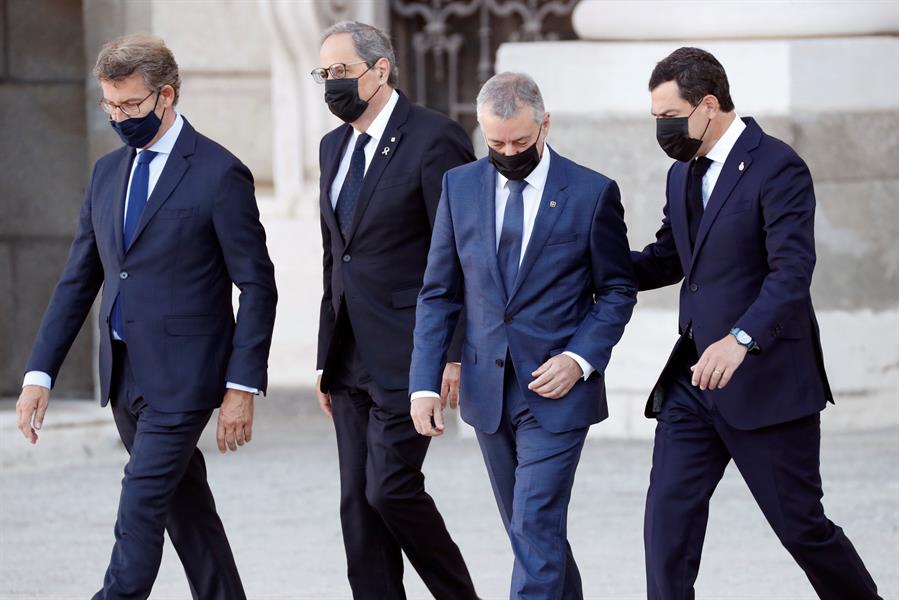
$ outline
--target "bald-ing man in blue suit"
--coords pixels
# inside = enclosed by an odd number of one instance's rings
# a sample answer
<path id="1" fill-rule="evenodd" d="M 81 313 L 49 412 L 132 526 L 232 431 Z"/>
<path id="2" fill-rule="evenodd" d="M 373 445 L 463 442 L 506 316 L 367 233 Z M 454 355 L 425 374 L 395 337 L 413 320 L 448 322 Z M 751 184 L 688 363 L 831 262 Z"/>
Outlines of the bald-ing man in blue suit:
<path id="1" fill-rule="evenodd" d="M 636 295 L 618 187 L 612 180 L 560 156 L 545 143 L 550 124 L 538 86 L 525 74 L 501 73 L 487 82 L 478 96 L 478 115 L 491 156 L 448 172 L 444 180 L 424 282 L 418 302 L 410 383 L 413 418 L 421 435 L 440 435 L 447 393 L 440 395 L 441 372 L 457 319 L 464 312 L 467 324 L 462 354 L 461 415 L 476 430 L 499 510 L 515 556 L 510 593 L 511 598 L 541 600 L 583 598 L 581 579 L 567 540 L 567 512 L 573 481 L 588 428 L 608 416 L 603 375 L 613 349 L 631 315 Z"/>

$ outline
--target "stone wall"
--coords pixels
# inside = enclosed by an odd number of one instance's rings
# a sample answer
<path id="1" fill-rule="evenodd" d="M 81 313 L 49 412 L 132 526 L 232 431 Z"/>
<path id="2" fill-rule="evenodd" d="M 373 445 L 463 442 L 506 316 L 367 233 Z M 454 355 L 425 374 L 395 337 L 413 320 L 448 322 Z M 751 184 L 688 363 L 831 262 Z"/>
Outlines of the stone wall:
<path id="1" fill-rule="evenodd" d="M 3 167 L 0 201 L 0 395 L 18 396 L 24 368 L 40 320 L 67 256 L 88 177 L 87 134 L 85 123 L 84 50 L 81 2 L 72 0 L 0 0 L 0 107 L 3 133 L 0 137 L 0 163 Z M 68 396 L 93 396 L 91 335 L 82 330 L 58 379 L 57 394 Z"/>

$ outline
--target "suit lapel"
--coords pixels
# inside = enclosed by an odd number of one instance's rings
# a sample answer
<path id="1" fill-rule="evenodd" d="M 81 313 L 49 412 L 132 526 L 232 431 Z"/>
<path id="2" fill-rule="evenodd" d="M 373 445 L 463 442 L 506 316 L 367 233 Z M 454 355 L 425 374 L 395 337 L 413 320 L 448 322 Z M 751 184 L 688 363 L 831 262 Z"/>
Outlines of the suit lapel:
<path id="1" fill-rule="evenodd" d="M 743 174 L 749 167 L 752 161 L 749 151 L 758 145 L 760 131 L 757 126 L 753 127 L 747 126 L 728 155 L 726 159 L 702 217 L 690 265 L 691 272 L 704 241 L 718 214 L 729 198 Z"/>
<path id="2" fill-rule="evenodd" d="M 504 282 L 499 270 L 497 256 L 496 217 L 496 182 L 497 172 L 488 160 L 484 160 L 480 180 L 480 191 L 478 198 L 477 206 L 482 242 L 486 250 L 485 255 L 485 261 L 505 304 L 507 300 Z"/>
<path id="3" fill-rule="evenodd" d="M 132 240 L 126 252 L 135 244 L 150 221 L 165 202 L 180 182 L 190 165 L 186 157 L 193 154 L 196 143 L 196 132 L 188 122 L 184 119 L 183 127 L 168 158 L 161 174 L 143 210 Z"/>
<path id="4" fill-rule="evenodd" d="M 128 149 L 123 155 L 117 168 L 115 174 L 114 185 L 112 191 L 113 217 L 113 225 L 114 245 L 120 262 L 124 259 L 123 236 L 124 214 L 125 199 L 131 171 L 131 167 L 137 152 L 133 149 Z"/>
<path id="5" fill-rule="evenodd" d="M 338 236 L 342 241 L 342 235 L 335 215 L 330 192 L 345 151 L 347 143 L 352 134 L 352 126 L 345 124 L 337 131 L 341 132 L 334 137 L 340 141 L 336 144 L 333 143 L 322 163 L 326 165 L 326 169 L 321 175 L 320 198 L 320 210 L 333 235 Z"/>
<path id="6" fill-rule="evenodd" d="M 512 292 L 507 300 L 511 302 L 527 277 L 543 248 L 564 208 L 567 199 L 567 195 L 564 190 L 568 186 L 561 158 L 558 154 L 552 153 L 549 170 L 533 228 Z"/>
<path id="7" fill-rule="evenodd" d="M 392 114 L 375 150 L 375 153 L 363 179 L 362 186 L 357 200 L 351 225 L 345 245 L 349 246 L 358 228 L 370 201 L 375 188 L 380 178 L 395 154 L 395 149 L 400 142 L 403 134 L 401 129 L 407 119 L 411 103 L 400 93 Z"/>

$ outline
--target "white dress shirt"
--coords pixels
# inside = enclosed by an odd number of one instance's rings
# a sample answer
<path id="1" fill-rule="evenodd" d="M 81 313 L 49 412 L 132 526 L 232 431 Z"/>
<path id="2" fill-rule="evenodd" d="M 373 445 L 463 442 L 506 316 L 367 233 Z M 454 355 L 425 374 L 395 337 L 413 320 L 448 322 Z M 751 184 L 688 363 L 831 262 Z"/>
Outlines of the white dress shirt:
<path id="1" fill-rule="evenodd" d="M 552 152 L 549 146 L 545 145 L 543 155 L 539 163 L 534 169 L 524 180 L 527 184 L 522 191 L 523 201 L 523 222 L 520 264 L 525 254 L 533 230 L 546 182 L 550 165 Z M 498 252 L 505 212 L 506 204 L 510 194 L 507 178 L 497 172 L 495 194 L 496 228 L 496 249 Z M 573 352 L 566 351 L 562 353 L 573 359 L 581 368 L 584 381 L 593 373 L 594 369 L 585 359 Z M 411 395 L 411 400 L 421 397 L 439 397 L 438 393 L 430 390 L 414 391 Z"/>
<path id="2" fill-rule="evenodd" d="M 137 155 L 145 150 L 149 150 L 158 153 L 149 163 L 148 186 L 147 195 L 149 199 L 160 177 L 166 163 L 183 128 L 184 120 L 180 113 L 175 112 L 176 118 L 171 127 L 151 146 L 145 149 L 137 149 Z M 25 374 L 23 385 L 37 385 L 48 388 L 52 388 L 52 379 L 47 373 L 39 371 L 31 371 Z M 132 163 L 131 171 L 126 189 L 126 194 L 123 214 L 126 219 L 130 198 L 131 181 L 138 162 L 137 156 Z M 257 389 L 227 382 L 226 387 L 256 394 L 261 392 Z M 111 328 L 112 337 L 116 340 L 123 340 L 117 331 Z"/>
<path id="3" fill-rule="evenodd" d="M 381 147 L 379 143 L 385 131 L 399 98 L 398 92 L 393 90 L 386 104 L 364 132 L 354 129 L 345 149 L 341 162 L 330 189 L 330 199 L 332 208 L 336 208 L 336 204 L 345 179 L 349 169 L 352 156 L 357 139 L 361 133 L 367 133 L 371 138 L 364 148 L 365 164 L 365 174 L 368 169 L 377 150 Z M 323 371 L 319 368 L 315 375 L 316 381 Z"/>
<path id="4" fill-rule="evenodd" d="M 746 125 L 739 116 L 735 114 L 735 118 L 723 135 L 708 152 L 705 156 L 712 161 L 712 163 L 703 177 L 702 186 L 703 206 L 706 207 L 722 170 L 724 164 L 733 147 L 740 136 L 745 129 Z"/>
<path id="5" fill-rule="evenodd" d="M 361 133 L 367 133 L 371 138 L 364 148 L 365 164 L 365 173 L 371 163 L 376 151 L 380 148 L 380 142 L 399 97 L 398 93 L 394 89 L 387 102 L 369 126 L 367 130 L 362 132 L 353 128 L 353 133 L 346 147 L 340 164 L 330 189 L 331 208 L 336 208 L 336 204 L 345 179 L 349 169 L 356 142 Z"/>

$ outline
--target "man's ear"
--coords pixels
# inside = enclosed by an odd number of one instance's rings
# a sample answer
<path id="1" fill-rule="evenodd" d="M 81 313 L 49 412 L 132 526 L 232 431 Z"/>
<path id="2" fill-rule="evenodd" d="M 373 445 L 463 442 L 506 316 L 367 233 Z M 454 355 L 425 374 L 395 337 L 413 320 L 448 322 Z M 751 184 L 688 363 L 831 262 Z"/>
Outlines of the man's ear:
<path id="1" fill-rule="evenodd" d="M 706 113 L 709 118 L 712 118 L 721 112 L 720 104 L 716 96 L 710 94 L 703 98 L 702 102 Z"/>
<path id="2" fill-rule="evenodd" d="M 175 91 L 172 85 L 166 84 L 161 88 L 160 94 L 166 103 L 166 106 L 169 108 L 173 107 L 175 98 Z"/>
<path id="3" fill-rule="evenodd" d="M 377 68 L 378 66 L 379 82 L 386 84 L 389 80 L 389 78 L 392 66 L 388 59 L 381 57 L 376 64 Z"/>

